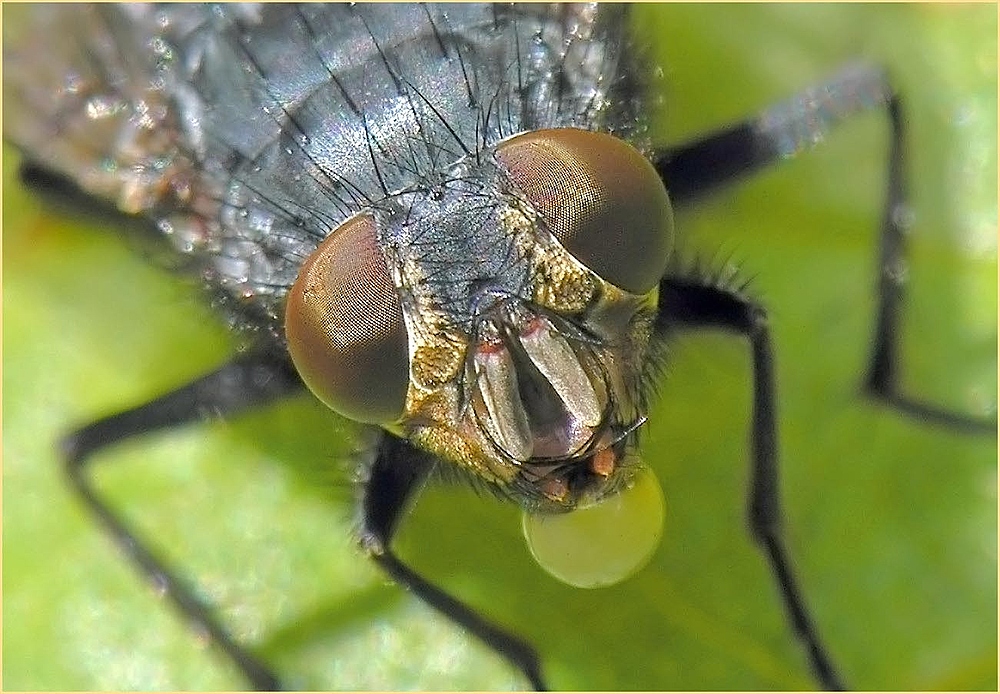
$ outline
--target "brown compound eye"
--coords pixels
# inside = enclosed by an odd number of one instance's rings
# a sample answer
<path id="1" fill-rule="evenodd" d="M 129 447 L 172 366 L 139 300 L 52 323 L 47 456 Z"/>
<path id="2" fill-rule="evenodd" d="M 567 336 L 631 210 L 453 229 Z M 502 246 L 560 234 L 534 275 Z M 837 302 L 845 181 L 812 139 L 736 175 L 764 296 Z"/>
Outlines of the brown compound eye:
<path id="1" fill-rule="evenodd" d="M 379 246 L 374 222 L 369 216 L 360 216 L 346 222 L 325 239 L 302 266 L 287 299 L 285 325 L 288 347 L 293 363 L 309 389 L 330 408 L 356 421 L 379 424 L 394 422 L 403 415 L 408 382 L 408 356 L 407 335 L 398 296 Z"/>
<path id="2" fill-rule="evenodd" d="M 666 190 L 654 167 L 633 147 L 611 135 L 565 128 L 534 131 L 517 136 L 499 146 L 496 153 L 497 160 L 520 191 L 543 216 L 550 231 L 574 257 L 606 281 L 634 294 L 644 294 L 657 285 L 665 270 L 673 240 L 672 210 Z"/>

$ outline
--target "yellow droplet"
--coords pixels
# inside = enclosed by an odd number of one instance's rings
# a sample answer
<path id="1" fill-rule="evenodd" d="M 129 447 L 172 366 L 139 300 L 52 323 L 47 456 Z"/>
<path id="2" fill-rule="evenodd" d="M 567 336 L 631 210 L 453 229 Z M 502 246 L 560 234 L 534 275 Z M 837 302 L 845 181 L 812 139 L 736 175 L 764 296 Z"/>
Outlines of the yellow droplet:
<path id="1" fill-rule="evenodd" d="M 612 585 L 630 577 L 644 567 L 658 547 L 662 534 L 665 511 L 665 502 L 659 483 L 652 471 L 644 467 L 636 473 L 629 487 L 591 506 L 560 514 L 523 514 L 522 529 L 531 553 L 540 566 L 557 579 L 575 587 L 594 588 Z"/>

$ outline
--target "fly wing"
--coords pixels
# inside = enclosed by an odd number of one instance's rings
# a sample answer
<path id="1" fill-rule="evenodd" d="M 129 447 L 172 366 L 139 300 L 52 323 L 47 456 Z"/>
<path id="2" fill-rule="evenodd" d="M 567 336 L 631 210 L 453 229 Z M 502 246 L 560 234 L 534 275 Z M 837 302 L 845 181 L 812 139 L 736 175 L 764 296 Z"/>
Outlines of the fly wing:
<path id="1" fill-rule="evenodd" d="M 165 89 L 166 60 L 154 47 L 153 9 L 149 6 L 121 6 L 97 4 L 76 6 L 54 5 L 11 8 L 4 26 L 4 69 L 3 92 L 4 138 L 16 145 L 33 161 L 74 181 L 82 190 L 111 201 L 127 213 L 144 213 L 154 205 L 157 185 L 164 180 L 165 163 L 186 149 Z"/>
<path id="2" fill-rule="evenodd" d="M 276 138 L 274 118 L 268 118 L 266 102 L 239 99 L 249 78 L 231 79 L 228 94 L 199 93 L 191 77 L 206 72 L 224 78 L 245 73 L 246 60 L 225 66 L 219 47 L 228 26 L 258 26 L 263 19 L 258 5 L 235 5 L 217 11 L 206 5 L 97 4 L 36 5 L 12 8 L 4 22 L 3 138 L 19 148 L 27 160 L 70 180 L 83 191 L 111 203 L 126 214 L 148 217 L 172 244 L 178 262 L 161 255 L 165 264 L 199 274 L 231 313 L 256 317 L 257 328 L 279 325 L 278 306 L 255 300 L 255 293 L 246 291 L 248 280 L 283 285 L 292 280 L 275 283 L 259 239 L 246 243 L 236 224 L 224 217 L 225 191 L 241 152 L 209 129 L 211 112 L 225 112 L 230 123 L 239 123 L 244 143 Z M 285 263 L 297 267 L 301 257 Z"/>

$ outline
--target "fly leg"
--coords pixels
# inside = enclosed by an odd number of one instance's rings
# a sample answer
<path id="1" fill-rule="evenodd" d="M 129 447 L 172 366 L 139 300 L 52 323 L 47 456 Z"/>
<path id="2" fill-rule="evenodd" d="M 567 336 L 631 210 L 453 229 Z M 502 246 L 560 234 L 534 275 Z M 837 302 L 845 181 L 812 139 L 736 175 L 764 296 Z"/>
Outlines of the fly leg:
<path id="1" fill-rule="evenodd" d="M 88 465 L 95 453 L 132 437 L 195 421 L 207 416 L 234 413 L 277 400 L 302 388 L 301 381 L 286 359 L 269 353 L 258 352 L 237 357 L 215 371 L 145 404 L 98 420 L 71 433 L 60 443 L 66 472 L 74 491 L 142 577 L 161 590 L 187 620 L 199 631 L 207 635 L 237 667 L 254 689 L 273 690 L 280 688 L 280 682 L 271 670 L 235 641 L 216 616 L 212 608 L 198 597 L 190 584 L 170 569 L 165 561 L 151 550 L 148 543 L 130 527 L 93 485 Z"/>
<path id="2" fill-rule="evenodd" d="M 117 209 L 111 202 L 88 194 L 68 177 L 45 166 L 29 160 L 21 163 L 18 173 L 20 181 L 25 187 L 44 200 L 47 207 L 57 213 L 106 226 L 121 232 L 146 237 L 154 234 L 162 236 L 147 218 L 126 214 Z"/>
<path id="3" fill-rule="evenodd" d="M 904 179 L 905 158 L 904 143 L 904 123 L 898 98 L 894 98 L 888 105 L 892 133 L 890 149 L 887 199 L 881 222 L 880 245 L 878 263 L 879 273 L 877 281 L 878 305 L 870 362 L 863 384 L 864 391 L 877 399 L 881 400 L 918 419 L 973 433 L 996 434 L 998 421 L 949 411 L 903 393 L 900 386 L 899 359 L 899 339 L 905 287 L 903 276 L 899 269 L 905 266 L 906 256 L 904 223 L 906 202 Z"/>
<path id="4" fill-rule="evenodd" d="M 361 543 L 372 559 L 396 582 L 406 587 L 426 603 L 469 632 L 517 667 L 536 690 L 546 690 L 536 650 L 523 640 L 494 624 L 405 565 L 391 549 L 391 542 L 399 522 L 412 497 L 422 486 L 433 469 L 435 460 L 432 456 L 416 449 L 403 440 L 384 432 L 374 459 L 368 468 L 361 501 Z"/>
<path id="5" fill-rule="evenodd" d="M 821 141 L 833 127 L 854 115 L 874 109 L 883 109 L 889 118 L 891 139 L 888 158 L 887 192 L 880 225 L 877 289 L 878 306 L 869 364 L 861 387 L 866 394 L 922 421 L 978 433 L 996 433 L 998 421 L 952 412 L 909 396 L 901 391 L 899 367 L 900 327 L 904 297 L 904 280 L 899 268 L 905 267 L 905 146 L 904 119 L 900 99 L 881 70 L 864 64 L 848 66 L 825 82 L 772 107 L 753 118 L 721 130 L 695 142 L 661 151 L 655 163 L 675 204 L 685 204 L 768 165 L 789 158 Z"/>
<path id="6" fill-rule="evenodd" d="M 751 441 L 751 475 L 748 508 L 749 525 L 754 538 L 762 548 L 773 571 L 788 616 L 795 632 L 807 652 L 812 670 L 824 689 L 838 690 L 845 689 L 808 611 L 781 534 L 778 456 L 776 419 L 776 389 L 771 339 L 766 310 L 738 292 L 701 278 L 666 278 L 660 282 L 657 333 L 664 334 L 678 328 L 718 328 L 739 333 L 749 340 L 752 352 L 753 376 L 753 399 Z"/>

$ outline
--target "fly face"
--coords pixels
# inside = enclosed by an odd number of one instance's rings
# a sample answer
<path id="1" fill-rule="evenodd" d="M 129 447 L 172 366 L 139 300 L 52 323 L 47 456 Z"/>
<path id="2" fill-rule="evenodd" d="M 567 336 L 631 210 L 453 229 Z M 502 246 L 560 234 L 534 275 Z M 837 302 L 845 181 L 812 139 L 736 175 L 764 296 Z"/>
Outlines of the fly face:
<path id="1" fill-rule="evenodd" d="M 637 429 L 644 419 L 643 365 L 648 362 L 657 283 L 666 266 L 671 242 L 671 211 L 666 192 L 653 167 L 633 147 L 606 135 L 564 128 L 518 135 L 451 168 L 433 188 L 396 193 L 336 230 L 306 263 L 290 295 L 285 324 L 291 353 L 308 386 L 329 406 L 354 419 L 379 424 L 489 484 L 530 510 L 568 510 L 598 500 L 630 479 Z"/>

